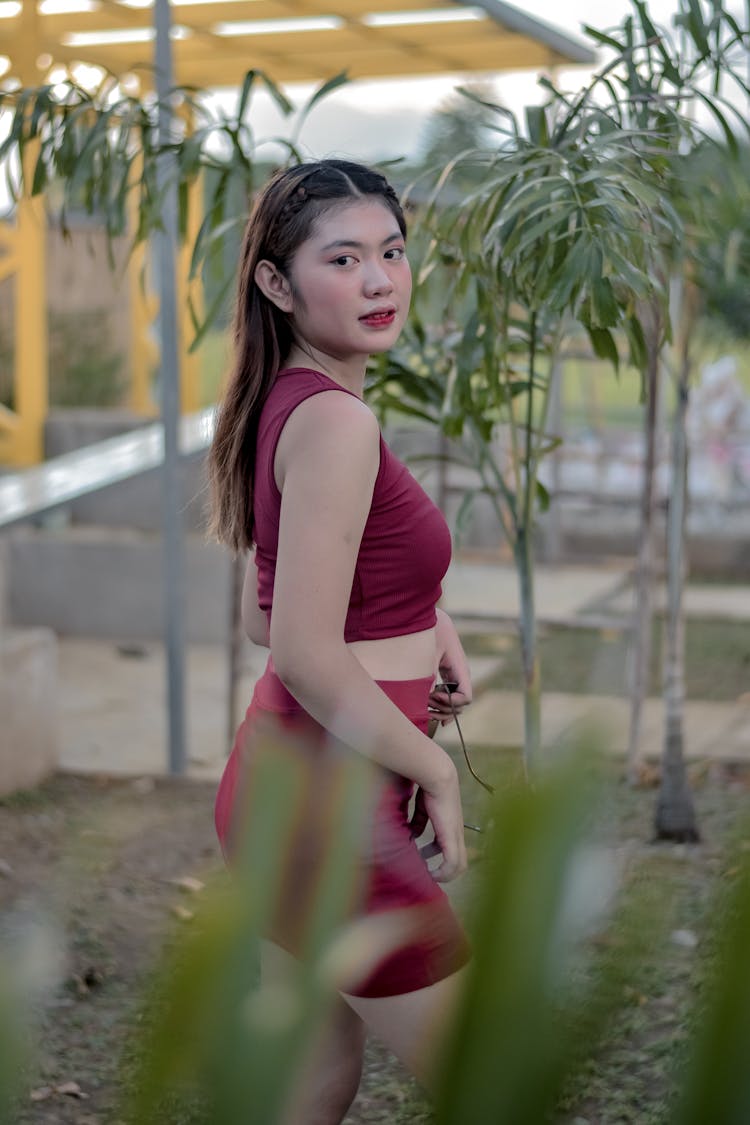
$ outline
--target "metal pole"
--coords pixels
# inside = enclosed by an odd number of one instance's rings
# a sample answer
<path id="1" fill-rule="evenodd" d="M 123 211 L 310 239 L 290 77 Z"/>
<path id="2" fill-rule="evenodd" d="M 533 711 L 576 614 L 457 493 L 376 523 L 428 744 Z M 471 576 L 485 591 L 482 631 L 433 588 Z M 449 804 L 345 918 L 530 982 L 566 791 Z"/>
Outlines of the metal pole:
<path id="1" fill-rule="evenodd" d="M 155 247 L 158 275 L 160 348 L 160 400 L 164 435 L 163 500 L 164 557 L 163 564 L 166 657 L 167 665 L 169 774 L 183 774 L 186 769 L 185 706 L 185 643 L 184 628 L 186 592 L 181 506 L 178 439 L 178 427 L 180 414 L 178 340 L 176 304 L 177 189 L 171 175 L 174 158 L 168 154 L 160 156 L 160 187 L 164 189 L 162 207 L 163 230 L 156 232 Z M 156 88 L 159 101 L 159 142 L 163 146 L 172 139 L 172 112 L 167 100 L 173 83 L 170 30 L 171 18 L 169 0 L 155 0 L 156 46 L 155 50 Z"/>

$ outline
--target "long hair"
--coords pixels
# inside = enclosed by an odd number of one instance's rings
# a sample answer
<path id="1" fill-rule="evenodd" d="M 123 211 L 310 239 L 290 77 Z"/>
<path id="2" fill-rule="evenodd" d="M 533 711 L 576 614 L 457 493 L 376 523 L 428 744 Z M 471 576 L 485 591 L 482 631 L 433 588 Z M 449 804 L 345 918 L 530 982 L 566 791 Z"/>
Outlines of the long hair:
<path id="1" fill-rule="evenodd" d="M 251 546 L 253 479 L 259 414 L 264 400 L 294 341 L 290 318 L 263 295 L 255 281 L 257 263 L 268 259 L 287 279 L 295 252 L 312 235 L 316 219 L 342 201 L 376 196 L 391 210 L 405 238 L 406 226 L 403 212 L 393 188 L 380 173 L 357 163 L 332 159 L 298 165 L 276 173 L 256 198 L 246 229 L 241 252 L 234 320 L 234 360 L 218 415 L 214 439 L 208 457 L 211 498 L 210 533 L 236 551 Z"/>

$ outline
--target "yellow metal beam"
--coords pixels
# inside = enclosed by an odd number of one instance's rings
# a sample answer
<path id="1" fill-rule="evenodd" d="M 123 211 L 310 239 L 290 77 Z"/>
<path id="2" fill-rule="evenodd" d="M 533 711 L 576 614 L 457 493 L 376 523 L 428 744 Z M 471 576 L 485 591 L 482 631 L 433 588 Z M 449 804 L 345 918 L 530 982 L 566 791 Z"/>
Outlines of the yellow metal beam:
<path id="1" fill-rule="evenodd" d="M 15 465 L 31 465 L 43 458 L 43 429 L 48 407 L 48 352 L 46 300 L 46 216 L 42 197 L 31 198 L 26 187 L 17 204 L 14 241 L 16 262 L 14 317 L 14 407 L 18 424 L 5 434 L 0 450 L 6 460 Z M 37 66 L 39 19 L 35 0 L 23 0 L 14 70 L 24 85 L 34 85 L 38 80 Z M 37 144 L 29 144 L 24 152 L 23 171 L 25 184 L 30 184 L 39 149 Z"/>

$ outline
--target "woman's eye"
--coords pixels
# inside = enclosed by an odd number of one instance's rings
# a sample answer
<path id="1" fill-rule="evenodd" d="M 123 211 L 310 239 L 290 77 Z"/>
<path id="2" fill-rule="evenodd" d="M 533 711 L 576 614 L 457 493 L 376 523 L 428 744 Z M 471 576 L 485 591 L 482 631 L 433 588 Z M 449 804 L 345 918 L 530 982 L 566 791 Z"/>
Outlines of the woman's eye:
<path id="1" fill-rule="evenodd" d="M 345 266 L 354 260 L 352 255 L 342 255 L 334 260 L 333 264 Z"/>
<path id="2" fill-rule="evenodd" d="M 395 247 L 386 251 L 386 258 L 397 261 L 403 259 L 405 255 L 405 247 Z"/>

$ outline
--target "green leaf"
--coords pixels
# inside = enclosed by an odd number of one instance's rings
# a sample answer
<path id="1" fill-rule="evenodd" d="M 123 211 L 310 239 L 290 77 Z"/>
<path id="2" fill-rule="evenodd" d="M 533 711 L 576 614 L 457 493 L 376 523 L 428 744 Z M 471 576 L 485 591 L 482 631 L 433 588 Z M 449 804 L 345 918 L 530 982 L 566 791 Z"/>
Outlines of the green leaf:
<path id="1" fill-rule="evenodd" d="M 619 354 L 613 337 L 609 330 L 602 328 L 593 327 L 586 325 L 586 329 L 593 348 L 594 352 L 598 357 L 609 361 L 613 364 L 615 371 L 619 372 Z"/>
<path id="2" fill-rule="evenodd" d="M 195 352 L 202 342 L 209 330 L 213 327 L 229 293 L 235 283 L 235 278 L 230 274 L 226 279 L 207 310 L 204 321 L 191 342 L 189 349 L 190 354 Z"/>
<path id="3" fill-rule="evenodd" d="M 39 155 L 35 165 L 34 173 L 31 188 L 31 195 L 37 195 L 44 191 L 48 183 L 48 170 L 43 150 Z"/>
<path id="4" fill-rule="evenodd" d="M 596 42 L 603 46 L 607 46 L 621 55 L 625 49 L 625 43 L 612 35 L 595 28 L 591 25 L 585 23 L 581 26 L 584 34 L 591 38 Z"/>
<path id="5" fill-rule="evenodd" d="M 284 93 L 263 70 L 256 70 L 256 74 L 264 84 L 268 92 L 284 116 L 289 116 L 294 110 L 294 106 Z"/>
<path id="6" fill-rule="evenodd" d="M 461 544 L 464 535 L 468 528 L 471 515 L 473 511 L 475 498 L 483 490 L 477 489 L 468 489 L 464 493 L 455 516 L 454 523 L 454 533 L 457 545 Z"/>
<path id="7" fill-rule="evenodd" d="M 635 315 L 625 318 L 624 327 L 629 346 L 629 363 L 640 371 L 644 371 L 647 365 L 648 353 L 644 332 L 640 321 Z"/>
<path id="8" fill-rule="evenodd" d="M 705 56 L 710 54 L 710 46 L 708 38 L 708 30 L 704 20 L 700 0 L 687 0 L 687 17 L 686 26 L 700 55 Z"/>
<path id="9" fill-rule="evenodd" d="M 236 120 L 238 123 L 242 122 L 247 108 L 251 93 L 257 74 L 255 70 L 251 68 L 244 77 L 240 92 L 236 115 Z"/>
<path id="10" fill-rule="evenodd" d="M 550 502 L 550 493 L 538 478 L 535 483 L 536 485 L 536 493 L 540 511 L 544 513 L 549 510 Z"/>
<path id="11" fill-rule="evenodd" d="M 301 111 L 301 117 L 304 120 L 314 107 L 329 94 L 350 82 L 349 76 L 347 71 L 343 71 L 326 81 L 316 89 Z"/>
<path id="12" fill-rule="evenodd" d="M 525 109 L 525 116 L 527 128 L 530 140 L 537 146 L 546 148 L 549 144 L 549 130 L 546 112 L 543 106 L 527 106 Z"/>
<path id="13" fill-rule="evenodd" d="M 728 148 L 732 157 L 736 159 L 739 155 L 739 147 L 737 139 L 724 115 L 719 108 L 716 99 L 704 93 L 703 91 L 697 89 L 693 92 L 703 103 L 712 115 L 723 132 Z"/>
<path id="14" fill-rule="evenodd" d="M 593 278 L 590 284 L 590 291 L 592 311 L 591 323 L 593 327 L 604 328 L 616 326 L 620 319 L 620 308 L 611 283 L 608 277 Z"/>

